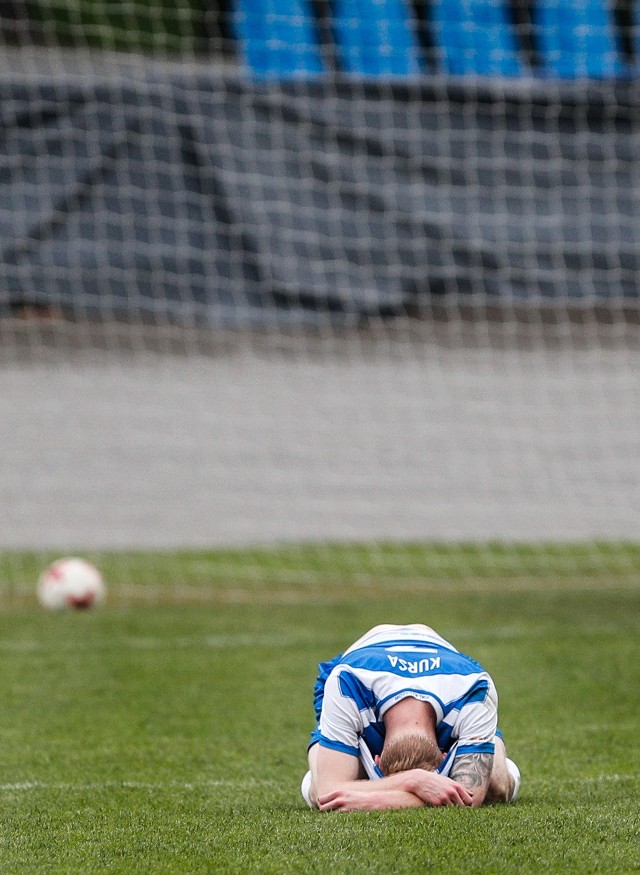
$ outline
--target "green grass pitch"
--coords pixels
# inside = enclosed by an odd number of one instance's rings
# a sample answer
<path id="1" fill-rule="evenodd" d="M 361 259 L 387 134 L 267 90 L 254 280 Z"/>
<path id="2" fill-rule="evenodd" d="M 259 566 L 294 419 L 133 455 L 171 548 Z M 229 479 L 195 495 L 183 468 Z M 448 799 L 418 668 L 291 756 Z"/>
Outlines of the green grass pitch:
<path id="1" fill-rule="evenodd" d="M 23 579 L 0 590 L 0 671 L 2 699 L 0 726 L 0 873 L 350 873 L 619 873 L 640 871 L 640 568 L 638 548 L 630 545 L 557 548 L 407 547 L 318 548 L 228 553 L 100 556 L 100 563 L 111 586 L 108 605 L 96 612 L 50 615 L 37 607 L 29 580 L 43 558 L 14 554 L 0 556 L 0 581 Z M 522 768 L 521 799 L 514 805 L 471 810 L 441 809 L 373 814 L 320 814 L 307 810 L 298 793 L 313 716 L 311 691 L 318 661 L 333 656 L 374 623 L 426 621 L 485 665 L 498 683 L 502 727 L 509 752 Z"/>

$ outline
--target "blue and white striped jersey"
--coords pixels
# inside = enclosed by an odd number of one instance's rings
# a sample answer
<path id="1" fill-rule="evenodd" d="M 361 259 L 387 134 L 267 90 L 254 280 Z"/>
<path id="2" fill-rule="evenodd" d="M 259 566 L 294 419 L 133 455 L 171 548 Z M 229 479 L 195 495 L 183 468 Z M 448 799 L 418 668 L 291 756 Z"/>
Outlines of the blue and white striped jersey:
<path id="1" fill-rule="evenodd" d="M 388 709 L 406 696 L 429 702 L 435 710 L 437 739 L 442 752 L 447 752 L 456 746 L 455 755 L 472 752 L 493 753 L 497 724 L 497 693 L 491 677 L 476 661 L 461 653 L 433 630 L 421 624 L 376 626 L 335 659 L 320 664 L 315 689 L 315 706 L 318 725 L 311 737 L 311 744 L 316 743 L 358 757 L 363 740 L 373 756 L 382 752 L 385 732 L 383 717 Z"/>

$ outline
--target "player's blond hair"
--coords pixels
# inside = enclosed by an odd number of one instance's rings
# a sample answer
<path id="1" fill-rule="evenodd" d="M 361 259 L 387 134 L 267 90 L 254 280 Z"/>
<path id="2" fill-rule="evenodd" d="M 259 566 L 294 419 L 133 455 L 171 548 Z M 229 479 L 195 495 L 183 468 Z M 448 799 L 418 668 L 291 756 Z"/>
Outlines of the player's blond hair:
<path id="1" fill-rule="evenodd" d="M 424 732 L 417 731 L 402 734 L 386 740 L 379 762 L 379 768 L 385 776 L 412 769 L 417 768 L 433 771 L 440 765 L 443 755 L 432 736 Z"/>

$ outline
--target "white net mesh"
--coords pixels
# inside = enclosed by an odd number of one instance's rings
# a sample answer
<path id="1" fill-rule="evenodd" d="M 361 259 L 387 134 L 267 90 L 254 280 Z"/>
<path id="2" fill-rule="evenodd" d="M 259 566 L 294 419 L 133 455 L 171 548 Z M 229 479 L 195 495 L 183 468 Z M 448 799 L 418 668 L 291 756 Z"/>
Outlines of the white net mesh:
<path id="1" fill-rule="evenodd" d="M 588 2 L 507 5 L 494 2 L 234 2 L 223 6 L 67 0 L 55 3 L 0 3 L 4 50 L 0 56 L 0 444 L 0 543 L 4 594 L 21 591 L 47 559 L 73 551 L 91 555 L 122 588 L 133 580 L 178 587 L 220 579 L 328 580 L 346 575 L 369 577 L 560 573 L 636 573 L 640 483 L 638 311 L 640 188 L 633 9 Z M 144 565 L 136 550 L 200 551 Z M 277 546 L 280 557 L 223 550 Z M 478 544 L 466 551 L 433 544 Z M 366 544 L 341 552 L 331 544 Z"/>

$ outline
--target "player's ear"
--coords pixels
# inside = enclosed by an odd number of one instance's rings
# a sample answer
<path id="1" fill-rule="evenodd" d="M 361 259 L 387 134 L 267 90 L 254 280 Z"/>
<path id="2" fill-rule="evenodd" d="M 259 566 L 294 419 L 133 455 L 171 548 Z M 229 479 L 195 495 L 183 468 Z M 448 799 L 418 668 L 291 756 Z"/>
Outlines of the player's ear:
<path id="1" fill-rule="evenodd" d="M 374 761 L 376 766 L 379 767 L 380 761 L 380 756 L 376 754 L 374 757 Z"/>

